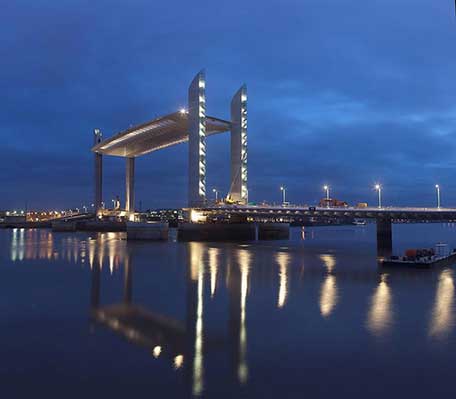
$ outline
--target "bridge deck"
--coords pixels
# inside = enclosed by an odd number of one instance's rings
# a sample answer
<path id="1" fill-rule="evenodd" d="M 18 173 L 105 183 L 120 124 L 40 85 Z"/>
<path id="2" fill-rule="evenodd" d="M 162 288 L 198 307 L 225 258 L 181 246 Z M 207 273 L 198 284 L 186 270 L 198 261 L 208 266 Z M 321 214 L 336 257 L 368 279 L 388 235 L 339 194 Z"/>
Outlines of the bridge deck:
<path id="1" fill-rule="evenodd" d="M 456 208 L 430 208 L 408 207 L 360 208 L 346 207 L 336 208 L 317 207 L 307 206 L 300 207 L 291 206 L 287 207 L 281 206 L 216 206 L 200 209 L 200 211 L 215 214 L 223 214 L 272 217 L 277 216 L 285 216 L 289 217 L 296 216 L 306 216 L 317 217 L 321 216 L 330 217 L 349 217 L 367 219 L 417 220 L 441 221 L 456 220 Z"/>
<path id="2" fill-rule="evenodd" d="M 189 136 L 188 129 L 188 114 L 184 112 L 177 112 L 157 118 L 153 120 L 137 126 L 132 127 L 109 138 L 94 146 L 91 151 L 102 154 L 115 156 L 128 157 L 135 157 L 164 148 L 187 141 Z M 228 131 L 231 129 L 231 123 L 227 121 L 213 117 L 206 116 L 206 134 L 207 136 Z"/>

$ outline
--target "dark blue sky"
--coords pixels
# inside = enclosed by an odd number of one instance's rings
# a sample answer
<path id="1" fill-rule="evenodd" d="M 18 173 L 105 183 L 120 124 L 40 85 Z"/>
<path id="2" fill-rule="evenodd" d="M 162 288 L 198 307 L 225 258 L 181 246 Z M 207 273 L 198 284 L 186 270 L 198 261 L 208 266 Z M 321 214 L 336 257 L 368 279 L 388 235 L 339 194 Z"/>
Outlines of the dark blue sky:
<path id="1" fill-rule="evenodd" d="M 106 137 L 129 126 L 186 106 L 187 85 L 198 71 L 205 67 L 207 76 L 208 114 L 228 119 L 230 98 L 244 81 L 249 91 L 249 193 L 252 200 L 280 201 L 279 185 L 287 185 L 290 202 L 312 203 L 322 196 L 321 185 L 330 184 L 336 197 L 353 202 L 375 202 L 374 181 L 383 183 L 385 204 L 430 205 L 435 203 L 435 183 L 441 183 L 443 205 L 456 205 L 456 164 L 456 23 L 453 0 L 303 0 L 159 1 L 17 0 L 3 3 L 0 18 L 0 133 L 2 138 L 0 208 L 22 208 L 26 200 L 32 208 L 69 208 L 92 202 L 92 129 L 100 126 Z M 137 196 L 144 208 L 185 205 L 187 196 L 187 144 L 143 156 L 137 163 Z M 208 188 L 217 187 L 224 193 L 229 189 L 229 134 L 208 138 Z M 124 194 L 124 159 L 105 159 L 105 200 Z"/>

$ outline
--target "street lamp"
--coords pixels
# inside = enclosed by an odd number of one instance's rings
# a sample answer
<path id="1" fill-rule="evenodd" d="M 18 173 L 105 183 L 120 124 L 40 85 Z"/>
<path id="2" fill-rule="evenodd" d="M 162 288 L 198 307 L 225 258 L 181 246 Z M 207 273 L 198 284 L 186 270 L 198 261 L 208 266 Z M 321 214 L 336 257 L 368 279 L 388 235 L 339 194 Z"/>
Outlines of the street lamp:
<path id="1" fill-rule="evenodd" d="M 285 186 L 281 186 L 280 189 L 282 192 L 282 204 L 284 205 L 286 201 L 286 188 Z"/>
<path id="2" fill-rule="evenodd" d="M 437 183 L 435 186 L 437 195 L 437 208 L 440 209 L 441 205 L 440 191 L 440 187 Z"/>
<path id="3" fill-rule="evenodd" d="M 375 187 L 375 189 L 378 193 L 378 208 L 382 208 L 382 200 L 381 196 L 382 188 L 380 184 L 376 184 Z"/>
<path id="4" fill-rule="evenodd" d="M 212 189 L 212 190 L 215 194 L 215 202 L 219 201 L 218 200 L 218 190 L 215 188 Z"/>
<path id="5" fill-rule="evenodd" d="M 330 198 L 329 187 L 328 185 L 324 185 L 323 188 L 323 189 L 326 193 L 326 199 L 329 200 Z"/>

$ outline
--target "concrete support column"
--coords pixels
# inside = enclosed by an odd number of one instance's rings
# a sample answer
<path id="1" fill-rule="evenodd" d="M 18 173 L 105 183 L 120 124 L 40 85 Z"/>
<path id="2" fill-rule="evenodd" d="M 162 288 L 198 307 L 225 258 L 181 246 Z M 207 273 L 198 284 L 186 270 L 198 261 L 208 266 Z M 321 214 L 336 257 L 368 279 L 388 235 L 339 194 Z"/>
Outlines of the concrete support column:
<path id="1" fill-rule="evenodd" d="M 125 198 L 126 204 L 125 208 L 127 213 L 135 213 L 135 198 L 134 191 L 135 169 L 135 158 L 129 156 L 126 160 L 126 194 Z"/>
<path id="2" fill-rule="evenodd" d="M 377 241 L 377 250 L 379 256 L 387 256 L 391 255 L 392 251 L 392 224 L 391 219 L 387 218 L 383 219 L 376 219 Z"/>
<path id="3" fill-rule="evenodd" d="M 231 199 L 242 204 L 247 204 L 248 200 L 247 177 L 247 89 L 244 84 L 234 96 L 231 103 L 231 176 L 230 195 Z"/>
<path id="4" fill-rule="evenodd" d="M 103 174 L 102 167 L 102 154 L 98 153 L 94 153 L 94 208 L 97 213 L 102 207 L 102 172 Z M 102 140 L 102 132 L 98 129 L 94 129 L 94 145 L 99 144 Z"/>
<path id="5" fill-rule="evenodd" d="M 205 85 L 205 75 L 202 70 L 193 80 L 189 88 L 188 95 L 188 118 L 189 140 L 189 174 L 188 203 L 189 207 L 194 207 L 203 206 L 206 202 L 206 108 Z"/>

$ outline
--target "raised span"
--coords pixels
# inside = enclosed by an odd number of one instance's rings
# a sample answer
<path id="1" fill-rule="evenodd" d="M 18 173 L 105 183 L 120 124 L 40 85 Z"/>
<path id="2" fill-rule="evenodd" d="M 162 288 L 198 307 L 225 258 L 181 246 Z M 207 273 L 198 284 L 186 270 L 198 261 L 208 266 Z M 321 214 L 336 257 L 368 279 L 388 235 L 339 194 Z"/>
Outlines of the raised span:
<path id="1" fill-rule="evenodd" d="M 132 127 L 113 136 L 92 147 L 92 151 L 101 154 L 124 157 L 137 157 L 167 147 L 188 141 L 189 137 L 188 122 L 188 113 L 179 111 L 168 115 L 160 117 L 140 125 Z M 231 123 L 227 121 L 213 117 L 206 116 L 206 135 L 211 135 L 228 131 L 231 129 Z"/>

